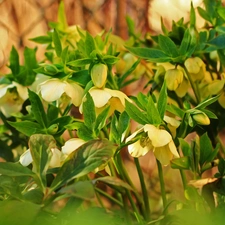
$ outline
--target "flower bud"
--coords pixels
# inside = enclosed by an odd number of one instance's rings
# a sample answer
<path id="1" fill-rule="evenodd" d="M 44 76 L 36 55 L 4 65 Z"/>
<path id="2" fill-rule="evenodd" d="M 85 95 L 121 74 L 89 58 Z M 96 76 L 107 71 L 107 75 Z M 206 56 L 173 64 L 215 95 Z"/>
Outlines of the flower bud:
<path id="1" fill-rule="evenodd" d="M 58 124 L 53 124 L 49 127 L 48 128 L 47 130 L 48 134 L 55 134 L 58 130 Z"/>
<path id="2" fill-rule="evenodd" d="M 49 65 L 44 66 L 44 70 L 46 73 L 46 74 L 50 75 L 54 75 L 58 73 L 59 71 L 55 65 L 53 65 L 49 64 Z"/>
<path id="3" fill-rule="evenodd" d="M 165 78 L 168 89 L 173 91 L 177 89 L 182 82 L 183 80 L 183 74 L 182 70 L 175 68 L 176 69 L 171 69 L 167 70 L 165 74 Z"/>
<path id="4" fill-rule="evenodd" d="M 99 63 L 101 64 L 96 64 L 92 67 L 91 72 L 91 77 L 94 84 L 97 88 L 101 88 L 105 85 L 107 77 L 107 69 L 108 71 L 107 65 Z"/>
<path id="5" fill-rule="evenodd" d="M 192 117 L 193 117 L 194 120 L 200 125 L 208 125 L 210 124 L 210 120 L 208 116 L 203 112 L 201 111 L 197 111 L 199 112 L 195 112 Z"/>

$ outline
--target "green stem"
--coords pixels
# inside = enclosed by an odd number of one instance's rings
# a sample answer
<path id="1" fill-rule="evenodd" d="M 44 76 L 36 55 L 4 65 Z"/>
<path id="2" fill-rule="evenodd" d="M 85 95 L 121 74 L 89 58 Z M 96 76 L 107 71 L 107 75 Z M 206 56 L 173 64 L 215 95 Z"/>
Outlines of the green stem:
<path id="1" fill-rule="evenodd" d="M 118 205 L 122 208 L 123 208 L 123 204 L 118 200 L 113 197 L 107 193 L 96 187 L 95 188 L 96 192 L 97 192 L 107 198 L 114 203 Z"/>
<path id="2" fill-rule="evenodd" d="M 184 69 L 190 82 L 192 88 L 196 98 L 197 104 L 199 104 L 201 100 L 200 98 L 200 94 L 198 88 L 198 87 L 193 81 L 190 75 L 190 74 L 186 68 L 184 66 Z"/>
<path id="3" fill-rule="evenodd" d="M 133 209 L 135 215 L 139 217 L 140 217 L 139 212 L 137 208 L 136 204 L 140 207 L 141 211 L 143 212 L 142 206 L 142 202 L 139 195 L 138 195 L 135 187 L 129 177 L 126 170 L 125 169 L 122 162 L 121 155 L 119 154 L 117 154 L 115 160 L 116 158 L 115 165 L 116 163 L 116 167 L 121 178 L 121 179 L 125 181 L 132 187 L 134 195 L 137 201 L 137 202 L 135 205 L 134 200 L 132 197 L 130 190 L 126 190 L 126 194 L 128 198 Z"/>
<path id="4" fill-rule="evenodd" d="M 183 170 L 180 169 L 180 173 L 181 177 L 184 190 L 186 189 L 187 185 L 187 179 L 185 174 Z"/>
<path id="5" fill-rule="evenodd" d="M 158 172 L 160 184 L 162 198 L 165 215 L 167 212 L 166 208 L 167 206 L 167 200 L 166 195 L 165 184 L 164 180 L 163 171 L 161 163 L 157 160 L 156 160 L 157 162 Z"/>
<path id="6" fill-rule="evenodd" d="M 149 221 L 150 219 L 150 208 L 148 194 L 144 179 L 143 173 L 139 162 L 139 159 L 135 157 L 134 160 L 137 170 L 139 177 L 142 190 L 144 204 L 145 206 L 145 217 L 146 221 Z"/>

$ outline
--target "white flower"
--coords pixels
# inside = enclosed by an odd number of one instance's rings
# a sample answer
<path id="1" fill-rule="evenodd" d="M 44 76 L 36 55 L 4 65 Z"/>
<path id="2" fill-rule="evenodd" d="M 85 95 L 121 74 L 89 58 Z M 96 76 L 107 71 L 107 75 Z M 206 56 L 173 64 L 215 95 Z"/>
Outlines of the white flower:
<path id="1" fill-rule="evenodd" d="M 51 79 L 50 79 L 40 84 L 39 88 L 43 99 L 48 102 L 52 102 L 57 100 L 65 93 L 69 98 L 70 96 L 71 101 L 75 106 L 79 106 L 81 103 L 82 98 L 83 96 L 83 92 L 84 92 L 83 88 L 78 85 L 77 83 L 73 82 L 63 81 L 59 79 L 55 78 Z"/>
<path id="2" fill-rule="evenodd" d="M 73 139 L 69 139 L 68 142 L 67 140 L 64 146 L 62 146 L 62 153 L 66 155 L 68 155 L 77 149 L 82 145 L 87 142 L 85 142 L 85 141 L 79 138 L 71 138 Z"/>
<path id="3" fill-rule="evenodd" d="M 161 164 L 165 165 L 169 164 L 169 162 L 175 155 L 175 157 L 179 157 L 179 155 L 177 151 L 171 135 L 165 130 L 155 127 L 154 125 L 146 124 L 140 129 L 134 133 L 126 139 L 126 142 L 131 141 L 137 134 L 141 134 L 141 138 L 132 144 L 128 146 L 128 150 L 131 155 L 131 156 L 135 157 L 144 156 L 148 151 L 152 150 L 155 156 L 161 163 Z"/>
<path id="4" fill-rule="evenodd" d="M 51 151 L 52 151 L 52 155 L 49 163 L 49 168 L 53 168 L 62 166 L 61 165 L 62 159 L 63 158 L 62 156 L 62 152 L 56 148 L 52 148 Z M 30 165 L 33 161 L 32 155 L 31 154 L 30 149 L 29 149 L 25 151 L 20 157 L 19 161 L 22 165 L 26 167 L 26 166 Z"/>
<path id="5" fill-rule="evenodd" d="M 27 88 L 13 81 L 11 84 L 1 84 L 0 87 L 0 109 L 2 112 L 6 117 L 10 117 L 12 113 L 16 113 L 20 111 L 24 102 L 28 97 L 28 93 Z"/>

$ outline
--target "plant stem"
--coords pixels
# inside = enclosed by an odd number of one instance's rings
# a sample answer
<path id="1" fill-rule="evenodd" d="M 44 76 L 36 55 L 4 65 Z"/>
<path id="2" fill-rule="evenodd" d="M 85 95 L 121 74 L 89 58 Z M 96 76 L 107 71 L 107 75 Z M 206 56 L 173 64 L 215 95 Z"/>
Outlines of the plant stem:
<path id="1" fill-rule="evenodd" d="M 139 177 L 142 190 L 144 204 L 145 206 L 145 214 L 144 214 L 146 221 L 149 221 L 150 219 L 150 208 L 148 194 L 145 183 L 143 174 L 142 170 L 140 166 L 139 159 L 135 157 L 134 156 L 134 161 L 136 166 Z"/>
<path id="2" fill-rule="evenodd" d="M 196 86 L 191 77 L 190 74 L 186 68 L 184 66 L 184 69 L 190 82 L 192 88 L 196 98 L 197 104 L 199 104 L 201 100 L 200 98 L 200 94 L 198 88 L 198 86 Z"/>
<path id="3" fill-rule="evenodd" d="M 187 180 L 184 172 L 181 168 L 180 171 L 180 173 L 181 177 L 184 190 L 186 189 L 187 185 Z"/>
<path id="4" fill-rule="evenodd" d="M 165 215 L 167 212 L 166 208 L 167 206 L 167 201 L 165 188 L 165 184 L 164 180 L 163 171 L 161 163 L 157 160 L 156 160 L 157 162 L 158 172 L 160 183 L 161 192 L 163 204 Z"/>
<path id="5" fill-rule="evenodd" d="M 118 200 L 113 197 L 107 193 L 96 187 L 95 186 L 95 190 L 100 194 L 107 198 L 118 205 L 122 208 L 123 206 L 123 204 Z"/>
<path id="6" fill-rule="evenodd" d="M 142 204 L 142 200 L 141 202 L 140 197 L 137 193 L 136 189 L 133 184 L 128 175 L 127 172 L 124 167 L 122 162 L 121 155 L 119 154 L 117 154 L 115 160 L 116 158 L 115 164 L 116 162 L 116 167 L 120 176 L 121 176 L 121 179 L 125 181 L 131 186 L 134 191 L 134 195 L 137 201 L 135 205 L 134 200 L 130 192 L 131 191 L 127 189 L 126 192 L 126 194 L 129 199 L 131 205 L 133 209 L 136 216 L 140 217 L 139 214 L 140 214 L 136 206 L 137 203 L 143 213 Z"/>

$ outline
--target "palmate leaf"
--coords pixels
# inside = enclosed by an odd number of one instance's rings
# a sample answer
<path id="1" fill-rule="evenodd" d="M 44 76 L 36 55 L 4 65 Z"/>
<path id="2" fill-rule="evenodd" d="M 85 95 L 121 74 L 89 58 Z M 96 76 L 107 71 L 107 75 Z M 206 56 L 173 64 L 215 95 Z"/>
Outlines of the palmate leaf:
<path id="1" fill-rule="evenodd" d="M 62 186 L 66 183 L 73 179 L 83 176 L 93 171 L 99 167 L 99 166 L 103 165 L 108 162 L 113 155 L 116 148 L 114 144 L 109 141 L 104 139 L 105 140 L 93 140 L 89 141 L 80 147 L 69 155 L 67 160 L 60 169 L 53 182 L 50 188 L 52 192 L 53 191 L 58 188 Z"/>

